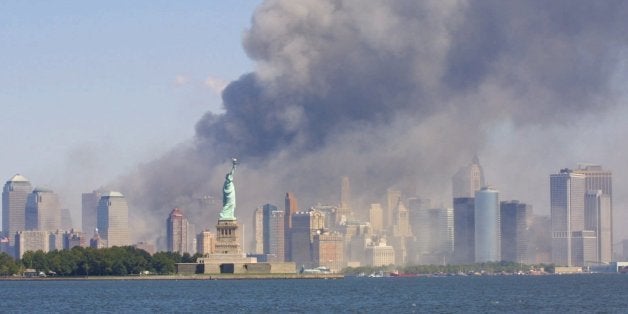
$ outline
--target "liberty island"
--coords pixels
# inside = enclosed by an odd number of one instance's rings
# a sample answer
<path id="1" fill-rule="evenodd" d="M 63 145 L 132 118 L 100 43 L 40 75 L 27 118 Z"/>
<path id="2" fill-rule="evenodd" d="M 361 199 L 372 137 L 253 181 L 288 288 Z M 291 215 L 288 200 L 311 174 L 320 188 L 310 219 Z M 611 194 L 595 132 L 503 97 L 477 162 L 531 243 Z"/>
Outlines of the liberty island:
<path id="1" fill-rule="evenodd" d="M 234 176 L 238 160 L 232 157 L 232 165 L 230 171 L 226 174 L 223 186 L 223 204 L 216 227 L 216 240 L 214 252 L 206 254 L 202 257 L 198 259 L 196 263 L 181 263 L 177 264 L 177 274 L 210 274 L 214 275 L 221 274 L 236 274 L 239 276 L 246 275 L 257 276 L 263 274 L 271 274 L 294 275 L 296 272 L 296 264 L 293 262 L 268 262 L 258 263 L 257 257 L 248 257 L 242 250 L 242 240 L 241 229 L 235 216 L 236 204 L 236 191 L 234 181 Z"/>

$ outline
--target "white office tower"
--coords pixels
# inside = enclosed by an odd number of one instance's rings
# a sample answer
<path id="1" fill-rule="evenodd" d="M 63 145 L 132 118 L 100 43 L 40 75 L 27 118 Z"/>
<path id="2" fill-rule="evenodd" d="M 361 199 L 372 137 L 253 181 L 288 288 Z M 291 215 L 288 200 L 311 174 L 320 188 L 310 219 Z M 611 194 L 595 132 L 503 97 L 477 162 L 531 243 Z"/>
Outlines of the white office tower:
<path id="1" fill-rule="evenodd" d="M 551 232 L 552 238 L 552 262 L 557 265 L 564 266 L 583 266 L 584 262 L 584 255 L 589 255 L 591 252 L 584 253 L 583 241 L 590 242 L 590 236 L 587 232 L 583 234 L 584 224 L 585 174 L 576 173 L 569 169 L 562 169 L 559 174 L 554 174 L 550 175 Z"/>
<path id="2" fill-rule="evenodd" d="M 119 192 L 112 191 L 103 194 L 99 200 L 97 220 L 97 224 L 100 237 L 106 241 L 108 247 L 119 246 L 126 246 L 131 244 L 130 242 L 128 220 L 128 205 L 124 196 Z"/>
<path id="3" fill-rule="evenodd" d="M 25 208 L 28 194 L 32 192 L 32 187 L 29 181 L 23 176 L 16 174 L 7 181 L 3 188 L 2 201 L 2 231 L 9 239 L 9 245 L 14 247 L 15 241 L 14 237 L 17 231 L 25 230 Z"/>
<path id="4" fill-rule="evenodd" d="M 489 187 L 483 187 L 481 190 L 475 193 L 475 262 L 477 263 L 501 260 L 501 252 L 500 209 L 498 191 Z"/>
<path id="5" fill-rule="evenodd" d="M 485 181 L 482 167 L 479 163 L 478 157 L 474 156 L 472 162 L 468 165 L 459 169 L 459 171 L 452 177 L 452 190 L 454 198 L 467 197 L 474 197 L 475 193 L 481 189 L 485 185 Z"/>

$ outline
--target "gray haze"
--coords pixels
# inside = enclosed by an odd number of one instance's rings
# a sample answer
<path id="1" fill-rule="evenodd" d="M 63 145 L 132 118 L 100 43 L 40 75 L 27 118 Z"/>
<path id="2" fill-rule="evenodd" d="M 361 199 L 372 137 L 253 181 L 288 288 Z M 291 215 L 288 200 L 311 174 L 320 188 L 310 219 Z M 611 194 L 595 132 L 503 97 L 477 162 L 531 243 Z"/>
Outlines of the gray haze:
<path id="1" fill-rule="evenodd" d="M 134 225 L 138 241 L 160 232 L 170 208 L 178 206 L 191 217 L 198 230 L 213 226 L 221 204 L 215 204 L 212 211 L 203 210 L 195 199 L 207 194 L 220 197 L 223 176 L 229 169 L 229 157 L 236 156 L 242 161 L 235 178 L 238 200 L 237 217 L 249 227 L 254 208 L 270 201 L 282 207 L 285 191 L 294 191 L 303 210 L 316 202 L 339 203 L 340 176 L 350 176 L 355 205 L 380 201 L 388 187 L 400 188 L 409 196 L 415 194 L 451 207 L 450 177 L 477 152 L 489 183 L 501 191 L 501 199 L 516 199 L 533 204 L 536 213 L 549 214 L 548 175 L 578 162 L 599 163 L 614 171 L 616 220 L 626 221 L 624 187 L 627 174 L 621 143 L 626 143 L 624 78 L 628 22 L 628 1 L 375 1 L 342 0 L 265 1 L 255 13 L 243 39 L 243 46 L 257 69 L 230 83 L 223 93 L 224 113 L 207 113 L 196 125 L 196 138 L 165 155 L 139 166 L 137 171 L 119 180 L 123 191 L 130 199 L 134 216 L 146 219 L 145 225 Z M 363 206 L 356 206 L 358 214 L 364 213 Z"/>

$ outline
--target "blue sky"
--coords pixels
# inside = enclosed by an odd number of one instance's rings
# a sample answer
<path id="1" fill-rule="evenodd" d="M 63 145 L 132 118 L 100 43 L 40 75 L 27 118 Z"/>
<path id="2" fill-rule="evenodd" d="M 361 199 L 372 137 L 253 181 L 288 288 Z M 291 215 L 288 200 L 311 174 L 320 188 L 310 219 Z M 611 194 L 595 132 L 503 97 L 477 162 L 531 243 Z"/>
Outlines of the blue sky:
<path id="1" fill-rule="evenodd" d="M 233 1 L 0 1 L 0 124 L 0 178 L 4 181 L 19 172 L 30 179 L 34 186 L 46 186 L 62 192 L 78 185 L 89 191 L 132 169 L 140 163 L 155 157 L 180 143 L 190 140 L 194 133 L 194 125 L 205 111 L 221 111 L 221 102 L 218 90 L 224 84 L 253 69 L 253 63 L 246 57 L 241 44 L 242 34 L 249 25 L 253 11 L 260 1 L 241 0 Z M 67 206 L 77 205 L 81 195 L 62 195 Z"/>

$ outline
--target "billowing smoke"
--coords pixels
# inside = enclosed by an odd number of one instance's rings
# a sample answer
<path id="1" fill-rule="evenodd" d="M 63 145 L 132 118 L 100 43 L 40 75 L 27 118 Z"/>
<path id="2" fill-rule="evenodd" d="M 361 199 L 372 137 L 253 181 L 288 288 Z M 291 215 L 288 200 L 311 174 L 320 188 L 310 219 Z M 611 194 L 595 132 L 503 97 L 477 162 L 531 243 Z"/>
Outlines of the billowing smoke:
<path id="1" fill-rule="evenodd" d="M 338 203 L 341 175 L 350 176 L 358 214 L 364 212 L 360 205 L 380 200 L 387 188 L 395 186 L 410 195 L 416 194 L 450 206 L 450 175 L 478 153 L 490 180 L 508 198 L 518 198 L 533 204 L 537 212 L 547 213 L 548 174 L 588 157 L 612 169 L 607 152 L 578 153 L 579 140 L 595 140 L 586 134 L 605 131 L 584 122 L 594 118 L 604 122 L 623 94 L 619 82 L 625 75 L 623 60 L 628 39 L 628 3 L 624 1 L 391 1 L 325 0 L 297 1 L 265 1 L 256 11 L 243 41 L 246 52 L 255 62 L 256 70 L 229 84 L 223 93 L 224 113 L 207 113 L 196 125 L 196 139 L 141 167 L 123 180 L 124 189 L 143 219 L 152 218 L 145 226 L 152 235 L 160 231 L 169 209 L 177 205 L 194 218 L 197 228 L 213 227 L 219 202 L 209 212 L 195 200 L 205 195 L 220 196 L 221 183 L 232 155 L 243 160 L 235 178 L 238 197 L 236 216 L 248 224 L 254 208 L 270 201 L 281 206 L 285 191 L 295 192 L 303 209 L 317 202 Z"/>

